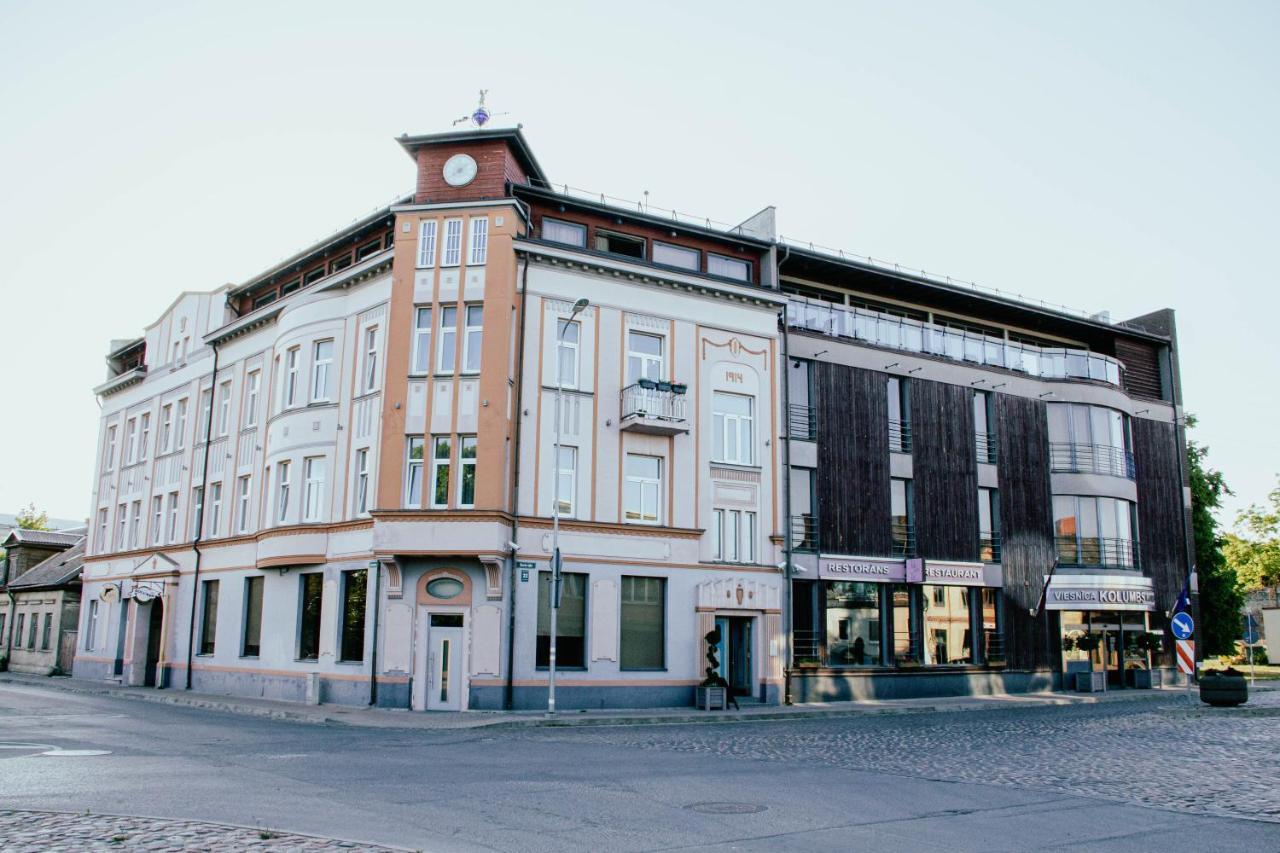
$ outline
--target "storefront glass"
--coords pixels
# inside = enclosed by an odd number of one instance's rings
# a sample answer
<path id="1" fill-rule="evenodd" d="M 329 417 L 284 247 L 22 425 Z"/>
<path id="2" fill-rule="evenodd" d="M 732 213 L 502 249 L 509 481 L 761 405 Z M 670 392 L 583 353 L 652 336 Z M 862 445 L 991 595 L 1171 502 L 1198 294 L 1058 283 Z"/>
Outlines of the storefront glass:
<path id="1" fill-rule="evenodd" d="M 881 624 L 879 594 L 880 584 L 848 581 L 831 581 L 826 583 L 826 632 L 828 664 L 834 666 L 873 666 L 881 664 Z"/>
<path id="2" fill-rule="evenodd" d="M 1133 671 L 1150 669 L 1149 651 L 1144 647 L 1143 639 L 1148 633 L 1146 612 L 1136 611 L 1065 611 L 1060 611 L 1064 672 L 1073 678 L 1076 673 L 1105 673 L 1108 687 L 1134 686 Z"/>
<path id="3" fill-rule="evenodd" d="M 911 613 L 911 599 L 909 587 L 903 584 L 886 585 L 886 591 L 889 596 L 892 615 L 892 637 L 894 660 L 898 662 L 919 660 L 919 647 L 913 636 Z"/>
<path id="4" fill-rule="evenodd" d="M 1005 659 L 1003 636 L 1000 630 L 999 619 L 999 590 L 994 588 L 980 588 L 981 606 L 980 614 L 984 656 L 987 663 L 994 661 L 1000 662 Z"/>
<path id="5" fill-rule="evenodd" d="M 924 617 L 924 665 L 968 664 L 973 663 L 970 605 L 970 589 L 965 587 L 937 585 L 923 585 L 921 594 Z"/>

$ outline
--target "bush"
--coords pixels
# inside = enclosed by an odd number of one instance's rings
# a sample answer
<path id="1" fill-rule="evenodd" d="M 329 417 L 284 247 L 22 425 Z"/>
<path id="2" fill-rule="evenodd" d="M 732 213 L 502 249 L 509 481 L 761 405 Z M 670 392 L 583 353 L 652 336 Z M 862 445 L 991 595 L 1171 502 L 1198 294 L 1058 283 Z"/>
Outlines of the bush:
<path id="1" fill-rule="evenodd" d="M 1247 664 L 1252 660 L 1252 663 L 1256 665 L 1269 665 L 1269 659 L 1265 645 L 1259 643 L 1254 645 L 1251 658 L 1248 650 L 1243 642 L 1237 641 L 1237 654 L 1230 658 L 1231 663 L 1236 665 Z"/>

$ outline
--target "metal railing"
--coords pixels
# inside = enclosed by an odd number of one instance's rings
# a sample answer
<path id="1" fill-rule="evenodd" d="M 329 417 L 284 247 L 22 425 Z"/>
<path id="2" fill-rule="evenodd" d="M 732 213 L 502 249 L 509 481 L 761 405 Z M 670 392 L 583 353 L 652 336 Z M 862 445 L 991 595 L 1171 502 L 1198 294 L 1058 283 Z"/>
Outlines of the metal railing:
<path id="1" fill-rule="evenodd" d="M 975 440 L 977 461 L 981 463 L 996 463 L 998 456 L 998 445 L 996 433 L 989 431 L 975 433 Z"/>
<path id="2" fill-rule="evenodd" d="M 621 392 L 621 418 L 637 417 L 677 422 L 684 422 L 686 418 L 687 395 L 670 390 L 664 390 L 660 387 L 647 388 L 637 383 L 624 387 Z"/>
<path id="3" fill-rule="evenodd" d="M 901 558 L 916 556 L 916 537 L 914 524 L 891 523 L 891 537 L 892 541 L 891 552 L 892 556 Z"/>
<path id="4" fill-rule="evenodd" d="M 891 452 L 911 453 L 912 449 L 912 429 L 909 421 L 890 419 L 888 423 L 889 433 L 889 447 Z"/>
<path id="5" fill-rule="evenodd" d="M 1140 567 L 1139 560 L 1139 541 L 1134 539 L 1103 537 L 1087 537 L 1057 536 L 1055 542 L 1059 564 L 1076 566 L 1135 569 Z"/>
<path id="6" fill-rule="evenodd" d="M 822 664 L 821 645 L 822 636 L 820 632 L 812 630 L 795 630 L 793 634 L 793 660 L 796 666 L 818 666 Z"/>
<path id="7" fill-rule="evenodd" d="M 1106 445 L 1063 443 L 1050 443 L 1051 471 L 1057 473 L 1095 473 L 1135 479 L 1134 457 L 1132 452 L 1122 447 Z"/>
<path id="8" fill-rule="evenodd" d="M 814 513 L 793 515 L 791 519 L 792 547 L 793 551 L 815 552 L 819 550 L 818 519 Z"/>
<path id="9" fill-rule="evenodd" d="M 1001 541 L 1000 534 L 995 532 L 980 532 L 979 539 L 979 556 L 981 561 L 985 563 L 1001 563 Z"/>
<path id="10" fill-rule="evenodd" d="M 1001 631 L 983 630 L 983 652 L 986 663 L 1003 663 L 1006 659 L 1005 654 L 1005 641 Z"/>
<path id="11" fill-rule="evenodd" d="M 790 404 L 788 408 L 788 430 L 790 437 L 805 440 L 814 440 L 816 436 L 816 412 L 813 406 L 801 404 Z"/>
<path id="12" fill-rule="evenodd" d="M 824 302 L 791 296 L 788 301 L 787 321 L 790 326 L 819 332 L 830 336 L 850 338 L 889 348 L 933 355 L 949 359 L 1008 369 L 1041 378 L 1056 379 L 1089 379 L 1120 386 L 1122 367 L 1117 359 L 1084 350 L 1042 347 L 863 309 L 832 305 Z"/>

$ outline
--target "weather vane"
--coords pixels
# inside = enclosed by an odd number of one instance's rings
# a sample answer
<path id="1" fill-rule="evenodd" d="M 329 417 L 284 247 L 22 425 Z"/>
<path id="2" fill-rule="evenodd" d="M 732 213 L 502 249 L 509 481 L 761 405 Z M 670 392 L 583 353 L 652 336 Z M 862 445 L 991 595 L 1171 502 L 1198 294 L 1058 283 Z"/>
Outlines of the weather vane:
<path id="1" fill-rule="evenodd" d="M 468 121 L 478 128 L 482 128 L 495 116 L 507 115 L 509 113 L 491 113 L 485 105 L 485 100 L 488 90 L 484 89 L 479 90 L 479 104 L 473 112 L 458 119 L 453 122 L 454 126 Z"/>

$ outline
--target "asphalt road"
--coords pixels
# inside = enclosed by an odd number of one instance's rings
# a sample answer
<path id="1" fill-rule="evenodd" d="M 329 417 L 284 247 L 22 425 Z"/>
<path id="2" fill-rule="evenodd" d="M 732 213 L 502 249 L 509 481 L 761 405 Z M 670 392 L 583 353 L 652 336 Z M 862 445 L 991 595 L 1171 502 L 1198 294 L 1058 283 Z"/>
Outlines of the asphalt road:
<path id="1" fill-rule="evenodd" d="M 436 851 L 469 850 L 571 851 L 742 850 L 990 851 L 1044 849 L 1131 851 L 1280 851 L 1280 717 L 1267 712 L 1215 717 L 1158 699 L 1083 707 L 702 725 L 439 732 L 309 725 L 3 683 L 0 687 L 0 808 L 64 810 L 216 821 Z M 47 747 L 109 753 L 49 755 Z"/>

